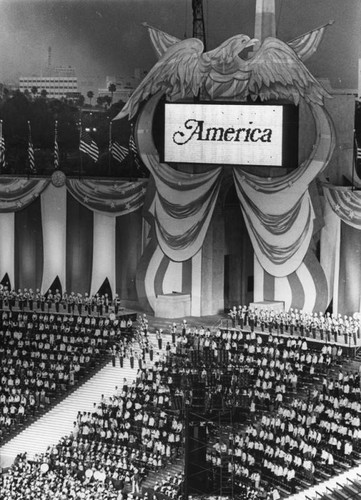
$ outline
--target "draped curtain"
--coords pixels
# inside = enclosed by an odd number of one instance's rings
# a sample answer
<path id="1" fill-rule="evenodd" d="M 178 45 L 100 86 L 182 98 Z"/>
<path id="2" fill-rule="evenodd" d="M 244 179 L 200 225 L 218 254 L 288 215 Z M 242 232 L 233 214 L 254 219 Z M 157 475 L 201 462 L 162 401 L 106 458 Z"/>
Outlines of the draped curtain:
<path id="1" fill-rule="evenodd" d="M 1 240 L 0 250 L 0 280 L 7 273 L 12 287 L 23 288 L 35 287 L 47 291 L 58 277 L 63 290 L 92 293 L 96 293 L 107 278 L 114 293 L 121 292 L 124 299 L 135 300 L 135 267 L 136 251 L 128 260 L 124 258 L 130 247 L 136 245 L 142 233 L 142 225 L 141 211 L 144 201 L 148 179 L 135 181 L 113 180 L 92 180 L 68 179 L 65 184 L 51 184 L 51 179 L 13 179 L 2 177 L 0 181 L 0 227 L 4 236 Z M 132 226 L 126 232 L 127 223 Z"/>
<path id="2" fill-rule="evenodd" d="M 173 261 L 182 262 L 187 260 L 194 256 L 201 248 L 211 219 L 221 184 L 221 167 L 217 167 L 209 172 L 198 174 L 189 174 L 177 171 L 167 165 L 160 164 L 155 156 L 147 155 L 147 165 L 153 176 L 155 182 L 150 185 L 155 187 L 149 194 L 151 200 L 147 212 L 154 218 L 157 240 L 164 254 Z"/>
<path id="3" fill-rule="evenodd" d="M 49 179 L 44 179 L 40 180 L 36 179 L 21 179 L 5 178 L 6 177 L 0 179 L 0 213 L 13 212 L 23 209 L 35 200 L 42 192 L 46 188 L 50 181 Z"/>
<path id="4" fill-rule="evenodd" d="M 67 179 L 67 188 L 72 195 L 77 201 L 95 212 L 106 213 L 110 215 L 117 216 L 128 214 L 139 209 L 143 204 L 148 180 L 128 181 L 90 180 L 80 179 Z"/>
<path id="5" fill-rule="evenodd" d="M 361 285 L 361 192 L 348 187 L 338 187 L 324 184 L 323 189 L 327 201 L 334 214 L 338 217 L 341 222 L 338 240 L 333 242 L 335 246 L 339 245 L 335 260 L 333 264 L 336 276 L 334 277 L 337 289 L 337 303 L 334 308 L 340 313 L 349 315 L 356 311 L 360 311 Z"/>
<path id="6" fill-rule="evenodd" d="M 317 125 L 318 134 L 315 147 L 309 159 L 304 164 L 287 175 L 275 178 L 262 178 L 245 172 L 240 168 L 233 168 L 234 180 L 238 197 L 255 253 L 264 270 L 271 275 L 278 277 L 286 276 L 296 271 L 303 261 L 309 247 L 314 228 L 314 212 L 308 188 L 313 179 L 325 168 L 332 154 L 335 142 L 332 121 L 324 109 L 319 106 L 312 106 L 312 112 Z"/>
<path id="7" fill-rule="evenodd" d="M 128 181 L 116 180 L 118 181 L 102 180 L 67 179 L 66 183 L 68 192 L 80 203 L 89 209 L 95 212 L 107 213 L 116 216 L 128 214 L 139 209 L 143 204 L 148 180 Z M 0 213 L 14 212 L 25 208 L 41 195 L 41 194 L 50 183 L 50 179 L 15 179 L 3 177 L 0 180 Z"/>
<path id="8" fill-rule="evenodd" d="M 324 183 L 323 188 L 326 199 L 334 212 L 344 223 L 356 229 L 361 229 L 361 191 L 355 191 L 351 188 L 347 187 L 340 187 L 332 186 Z"/>

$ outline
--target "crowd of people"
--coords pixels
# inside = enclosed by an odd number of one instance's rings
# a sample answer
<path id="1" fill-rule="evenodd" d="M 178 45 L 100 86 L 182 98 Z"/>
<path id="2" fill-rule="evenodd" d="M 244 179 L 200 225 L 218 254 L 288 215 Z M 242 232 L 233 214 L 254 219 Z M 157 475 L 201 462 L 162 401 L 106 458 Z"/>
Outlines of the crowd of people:
<path id="1" fill-rule="evenodd" d="M 0 310 L 4 309 L 14 310 L 15 308 L 21 311 L 27 310 L 30 311 L 36 310 L 49 313 L 52 312 L 56 313 L 63 312 L 80 315 L 85 314 L 102 316 L 111 312 L 117 315 L 122 308 L 120 298 L 117 293 L 112 296 L 111 293 L 96 293 L 91 295 L 87 293 L 71 292 L 50 289 L 46 292 L 42 292 L 38 289 L 27 288 L 15 290 L 5 285 L 0 284 Z"/>
<path id="2" fill-rule="evenodd" d="M 117 353 L 122 352 L 124 356 L 130 356 L 131 342 L 133 335 L 132 327 L 122 325 L 120 320 L 100 317 L 62 314 L 42 314 L 41 312 L 3 311 L 0 318 L 0 441 L 13 431 L 29 417 L 34 416 L 37 410 L 44 408 L 73 386 L 81 375 L 101 361 L 108 350 L 114 349 Z"/>
<path id="3" fill-rule="evenodd" d="M 139 317 L 139 326 L 134 338 L 129 327 L 122 328 L 118 320 L 95 316 L 36 312 L 20 308 L 19 312 L 4 310 L 0 323 L 1 387 L 0 398 L 2 426 L 7 418 L 22 419 L 18 414 L 11 416 L 10 407 L 24 407 L 24 413 L 48 401 L 59 387 L 66 391 L 74 382 L 74 377 L 97 355 L 110 354 L 113 364 L 122 367 L 126 356 L 138 370 L 136 379 L 129 385 L 125 379 L 112 396 L 95 403 L 92 411 L 78 413 L 71 433 L 34 460 L 21 457 L 0 483 L 0 493 L 19 500 L 25 498 L 20 491 L 32 490 L 28 497 L 43 500 L 52 498 L 116 499 L 144 497 L 141 486 L 143 477 L 150 471 L 158 472 L 180 454 L 183 446 L 184 410 L 187 406 L 209 414 L 215 410 L 240 411 L 250 422 L 246 428 L 240 423 L 229 432 L 226 447 L 219 448 L 210 441 L 206 457 L 211 469 L 223 468 L 226 455 L 228 473 L 235 479 L 236 492 L 241 496 L 246 491 L 250 498 L 265 498 L 280 487 L 292 492 L 303 479 L 312 485 L 316 472 L 332 474 L 335 463 L 354 464 L 360 447 L 361 373 L 344 370 L 342 347 L 328 341 L 327 326 L 324 341 L 314 350 L 310 349 L 304 318 L 286 326 L 275 314 L 270 325 L 263 322 L 262 312 L 243 311 L 229 328 L 190 327 L 184 319 L 181 325 L 171 324 L 166 340 L 162 331 L 156 331 L 155 344 L 150 340 L 146 315 Z M 155 490 L 171 499 L 179 498 L 182 478 L 177 477 L 168 482 L 156 484 Z"/>
<path id="4" fill-rule="evenodd" d="M 262 331 L 279 334 L 288 333 L 292 335 L 300 335 L 329 342 L 339 342 L 348 345 L 355 345 L 359 343 L 361 338 L 360 319 L 359 312 L 351 316 L 331 313 L 329 312 L 308 312 L 292 308 L 287 311 L 270 307 L 250 307 L 243 305 L 233 306 L 227 314 L 233 328 L 238 327 L 242 329 L 248 326 L 251 330 L 259 328 Z"/>
<path id="5" fill-rule="evenodd" d="M 313 484 L 315 472 L 325 469 L 331 476 L 334 472 L 333 466 L 336 460 L 344 466 L 354 464 L 360 449 L 359 415 L 361 408 L 359 371 L 348 371 L 343 368 L 342 348 L 324 343 L 319 351 L 311 352 L 304 337 L 278 337 L 269 333 L 266 343 L 254 332 L 249 332 L 233 355 L 229 355 L 221 370 L 229 379 L 227 385 L 220 384 L 219 389 L 223 399 L 222 409 L 227 407 L 227 398 L 231 395 L 229 408 L 243 403 L 251 422 L 246 430 L 242 429 L 238 434 L 228 433 L 229 446 L 221 450 L 216 445 L 208 452 L 208 460 L 215 467 L 222 467 L 221 456 L 226 454 L 229 471 L 241 480 L 241 484 L 249 484 L 258 489 L 262 479 L 276 486 L 280 485 L 290 492 L 294 492 L 297 484 L 304 479 Z M 214 369 L 214 360 L 208 364 L 210 375 L 206 383 L 212 385 L 212 373 Z M 302 390 L 306 394 L 303 399 L 296 397 Z M 224 334 L 235 334 L 232 330 L 224 330 Z M 248 375 L 245 380 L 241 374 L 246 371 Z M 215 358 L 208 355 L 203 361 Z M 223 334 L 215 333 L 220 339 Z"/>
<path id="6" fill-rule="evenodd" d="M 25 498 L 17 490 L 18 486 L 16 469 L 22 466 L 23 472 L 19 476 L 29 476 L 32 483 L 41 485 L 41 493 L 35 489 L 39 499 L 61 498 L 65 490 L 69 498 L 79 496 L 86 499 L 103 498 L 107 499 L 139 497 L 141 493 L 140 485 L 143 477 L 150 471 L 158 471 L 178 455 L 183 444 L 183 425 L 177 412 L 172 410 L 172 400 L 169 387 L 161 375 L 168 356 L 164 352 L 154 364 L 150 362 L 150 346 L 143 331 L 138 339 L 143 339 L 139 355 L 142 362 L 138 369 L 136 378 L 130 385 L 125 378 L 111 397 L 101 399 L 90 412 L 78 412 L 72 432 L 55 445 L 49 447 L 46 453 L 39 456 L 33 461 L 20 459 L 0 487 L 0 496 L 5 490 L 10 498 Z M 172 478 L 170 482 L 162 482 L 159 492 L 165 498 L 173 499 L 178 497 L 181 482 L 180 478 Z M 47 487 L 43 488 L 45 482 Z"/>

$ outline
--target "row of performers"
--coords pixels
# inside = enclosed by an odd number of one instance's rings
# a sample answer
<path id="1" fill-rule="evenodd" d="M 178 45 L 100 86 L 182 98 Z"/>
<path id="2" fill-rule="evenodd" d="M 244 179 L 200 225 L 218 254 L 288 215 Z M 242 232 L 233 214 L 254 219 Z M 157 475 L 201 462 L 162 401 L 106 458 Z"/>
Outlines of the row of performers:
<path id="1" fill-rule="evenodd" d="M 347 337 L 360 338 L 360 319 L 358 315 L 350 316 L 338 314 L 317 312 L 313 313 L 308 313 L 304 311 L 292 308 L 287 312 L 271 308 L 259 308 L 243 306 L 234 306 L 228 313 L 232 323 L 232 328 L 238 327 L 242 329 L 248 326 L 253 331 L 256 327 L 263 331 L 267 330 L 271 333 L 275 331 L 279 333 L 288 332 L 292 334 L 311 335 L 315 338 L 318 331 L 322 339 L 324 334 L 330 341 L 332 335 L 336 342 L 338 335 Z"/>
<path id="2" fill-rule="evenodd" d="M 43 311 L 55 310 L 57 312 L 64 312 L 73 313 L 76 308 L 80 316 L 84 310 L 84 313 L 96 313 L 100 315 L 109 313 L 111 311 L 118 315 L 121 304 L 118 294 L 114 294 L 114 298 L 110 298 L 108 294 L 101 295 L 98 293 L 93 295 L 77 293 L 72 292 L 68 294 L 65 290 L 62 294 L 57 288 L 54 293 L 51 289 L 45 294 L 41 293 L 39 289 L 34 292 L 31 288 L 27 289 L 11 290 L 6 286 L 0 285 L 0 309 L 6 307 L 11 310 L 16 307 L 23 311 L 26 307 L 31 311 L 35 309 Z"/>

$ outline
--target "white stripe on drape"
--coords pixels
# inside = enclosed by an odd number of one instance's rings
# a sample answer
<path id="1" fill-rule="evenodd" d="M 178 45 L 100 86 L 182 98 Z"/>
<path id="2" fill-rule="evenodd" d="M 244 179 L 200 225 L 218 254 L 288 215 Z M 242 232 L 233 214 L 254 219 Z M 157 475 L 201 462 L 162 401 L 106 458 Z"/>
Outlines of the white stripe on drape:
<path id="1" fill-rule="evenodd" d="M 197 317 L 201 316 L 202 313 L 201 308 L 202 272 L 202 248 L 192 258 L 192 278 L 191 291 L 191 315 Z"/>
<path id="2" fill-rule="evenodd" d="M 341 225 L 341 220 L 338 218 L 337 228 L 335 236 L 334 244 L 335 248 L 334 271 L 333 294 L 334 299 L 333 302 L 333 313 L 338 315 L 338 305 L 339 291 L 340 269 L 340 255 Z"/>
<path id="3" fill-rule="evenodd" d="M 44 293 L 51 287 L 52 283 L 58 275 L 63 289 L 65 288 L 66 264 L 66 186 L 56 187 L 51 184 L 41 193 L 41 208 L 44 256 L 43 269 L 43 277 L 41 289 Z"/>
<path id="4" fill-rule="evenodd" d="M 182 276 L 183 264 L 181 263 L 170 261 L 163 280 L 163 293 L 166 294 L 174 292 L 182 292 Z"/>
<path id="5" fill-rule="evenodd" d="M 307 313 L 313 312 L 315 305 L 317 297 L 316 296 L 316 288 L 314 280 L 311 274 L 306 265 L 303 262 L 300 267 L 297 269 L 296 273 L 302 285 L 305 299 L 302 310 Z"/>
<path id="6" fill-rule="evenodd" d="M 0 241 L 0 281 L 7 272 L 8 274 L 12 288 L 15 286 L 14 279 L 15 281 L 15 263 L 14 259 L 15 251 L 15 212 L 11 212 L 9 213 L 0 213 L 0 232 L 1 236 Z"/>
<path id="7" fill-rule="evenodd" d="M 254 292 L 253 301 L 256 302 L 262 302 L 264 299 L 264 270 L 259 261 L 255 253 L 254 254 Z"/>
<path id="8" fill-rule="evenodd" d="M 288 311 L 290 309 L 292 301 L 292 292 L 288 277 L 282 277 L 280 278 L 275 278 L 274 281 L 274 291 L 275 289 L 274 298 L 275 301 L 283 301 L 284 303 L 285 311 Z"/>
<path id="9" fill-rule="evenodd" d="M 156 303 L 155 282 L 156 274 L 164 256 L 163 252 L 158 245 L 150 260 L 149 261 L 147 269 L 144 280 L 144 285 L 146 296 L 151 307 L 155 312 L 156 307 Z"/>

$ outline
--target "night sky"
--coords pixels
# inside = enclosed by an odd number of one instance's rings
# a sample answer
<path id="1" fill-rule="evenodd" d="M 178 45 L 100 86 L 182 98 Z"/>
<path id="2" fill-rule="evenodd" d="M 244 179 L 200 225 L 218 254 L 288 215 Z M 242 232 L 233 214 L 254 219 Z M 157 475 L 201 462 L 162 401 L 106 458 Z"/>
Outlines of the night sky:
<path id="1" fill-rule="evenodd" d="M 192 36 L 192 15 L 191 0 L 0 0 L 0 81 L 17 81 L 18 75 L 39 75 L 47 63 L 48 47 L 52 46 L 52 61 L 54 65 L 70 65 L 75 67 L 79 78 L 113 75 L 132 75 L 135 68 L 149 69 L 156 60 L 147 34 L 141 23 L 145 21 L 180 38 Z M 317 78 L 330 78 L 333 87 L 356 89 L 358 76 L 358 60 L 361 56 L 361 0 L 276 0 L 277 35 L 285 42 L 334 18 L 335 24 L 329 28 L 318 51 L 306 64 Z M 254 26 L 255 0 L 203 0 L 208 50 L 212 49 L 231 36 L 241 33 L 253 36 Z"/>

